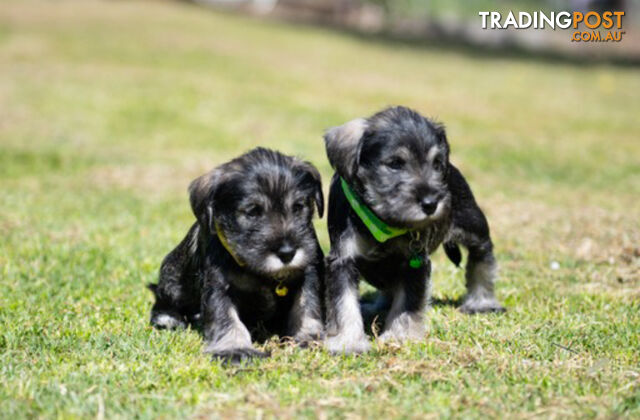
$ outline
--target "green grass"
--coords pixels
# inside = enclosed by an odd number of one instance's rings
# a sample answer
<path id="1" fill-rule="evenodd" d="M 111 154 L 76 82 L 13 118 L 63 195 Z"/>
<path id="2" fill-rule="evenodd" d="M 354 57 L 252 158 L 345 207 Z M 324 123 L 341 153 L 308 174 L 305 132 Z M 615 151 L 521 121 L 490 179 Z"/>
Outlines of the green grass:
<path id="1" fill-rule="evenodd" d="M 260 21 L 209 11 L 180 2 L 43 2 L 11 0 L 0 3 L 0 409 L 3 418 L 117 418 L 354 416 L 359 417 L 640 417 L 640 229 L 638 207 L 640 188 L 640 75 L 636 69 L 601 66 L 575 66 L 524 59 L 468 56 L 458 52 L 370 42 L 322 29 Z M 429 334 L 421 344 L 381 347 L 363 357 L 331 357 L 319 349 L 301 350 L 268 342 L 274 357 L 239 368 L 223 368 L 202 354 L 197 332 L 158 332 L 147 325 L 152 296 L 143 286 L 155 279 L 160 260 L 183 236 L 193 220 L 185 193 L 189 181 L 209 168 L 259 144 L 311 159 L 328 182 L 330 172 L 320 136 L 324 129 L 390 104 L 406 104 L 447 123 L 453 161 L 464 170 L 490 220 L 502 275 L 496 293 L 509 309 L 507 315 L 465 316 L 446 304 L 434 307 L 428 315 Z M 464 292 L 462 270 L 453 269 L 440 252 L 434 256 L 434 295 L 441 299 L 455 299 Z M 328 248 L 325 219 L 316 223 L 323 247 Z"/>

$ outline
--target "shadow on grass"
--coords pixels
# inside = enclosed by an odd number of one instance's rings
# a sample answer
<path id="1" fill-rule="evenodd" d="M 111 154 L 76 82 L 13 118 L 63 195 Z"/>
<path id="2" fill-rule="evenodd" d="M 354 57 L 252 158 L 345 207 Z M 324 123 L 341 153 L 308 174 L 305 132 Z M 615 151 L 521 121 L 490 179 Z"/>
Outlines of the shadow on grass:
<path id="1" fill-rule="evenodd" d="M 363 317 L 366 333 L 371 336 L 375 336 L 381 330 L 389 308 L 389 302 L 383 302 L 374 312 L 370 313 L 363 312 Z M 250 332 L 251 330 L 252 341 L 263 344 L 278 334 L 271 329 L 261 324 L 251 325 Z M 431 306 L 449 306 L 457 308 L 462 304 L 462 299 L 442 298 L 432 298 L 431 302 Z M 195 331 L 203 337 L 203 328 L 200 313 L 187 319 L 189 328 Z M 371 305 L 380 299 L 380 293 L 376 291 L 370 291 L 363 294 L 360 301 L 361 305 Z"/>
<path id="2" fill-rule="evenodd" d="M 387 315 L 390 306 L 390 302 L 380 302 L 380 293 L 376 291 L 370 291 L 363 294 L 360 301 L 362 307 L 379 305 L 375 310 L 371 312 L 364 310 L 362 312 L 366 333 L 371 336 L 376 336 L 382 329 L 384 325 L 384 321 Z M 438 307 L 445 306 L 449 306 L 457 308 L 462 305 L 462 299 L 460 298 L 455 299 L 451 298 L 431 298 L 431 306 Z"/>

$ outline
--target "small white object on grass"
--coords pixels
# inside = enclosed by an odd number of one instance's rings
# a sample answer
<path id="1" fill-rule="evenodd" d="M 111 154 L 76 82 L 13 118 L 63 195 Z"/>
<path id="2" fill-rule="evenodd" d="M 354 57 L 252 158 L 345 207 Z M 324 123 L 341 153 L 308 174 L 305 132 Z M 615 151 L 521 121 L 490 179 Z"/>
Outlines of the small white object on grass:
<path id="1" fill-rule="evenodd" d="M 552 261 L 550 264 L 550 269 L 552 270 L 556 270 L 560 269 L 560 263 L 556 261 Z"/>

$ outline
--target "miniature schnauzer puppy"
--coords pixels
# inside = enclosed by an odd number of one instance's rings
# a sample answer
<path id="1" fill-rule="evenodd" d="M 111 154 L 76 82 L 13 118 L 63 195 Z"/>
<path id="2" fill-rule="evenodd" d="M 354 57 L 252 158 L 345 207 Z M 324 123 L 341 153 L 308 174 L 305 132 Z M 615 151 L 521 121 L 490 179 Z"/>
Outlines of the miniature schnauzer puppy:
<path id="1" fill-rule="evenodd" d="M 158 284 L 149 286 L 157 297 L 151 312 L 151 324 L 158 328 L 182 328 L 199 318 L 202 325 L 206 353 L 234 363 L 249 357 L 264 357 L 268 355 L 252 347 L 251 331 L 258 327 L 269 332 L 289 336 L 299 343 L 319 339 L 323 332 L 320 294 L 323 277 L 323 257 L 312 222 L 314 203 L 320 217 L 323 212 L 323 198 L 320 175 L 315 167 L 296 158 L 263 148 L 256 148 L 194 180 L 189 187 L 191 207 L 197 219 L 182 242 L 166 256 L 161 266 Z"/>
<path id="2" fill-rule="evenodd" d="M 381 340 L 420 340 L 425 334 L 424 312 L 430 297 L 430 255 L 442 242 L 449 258 L 457 265 L 462 261 L 458 244 L 468 248 L 466 271 L 467 292 L 460 310 L 466 313 L 504 311 L 494 296 L 495 261 L 487 222 L 462 174 L 449 161 L 449 148 L 444 127 L 405 107 L 392 107 L 384 110 L 367 119 L 358 119 L 328 130 L 325 136 L 326 153 L 335 173 L 330 187 L 328 221 L 331 249 L 326 261 L 325 291 L 327 319 L 325 347 L 333 353 L 358 353 L 368 351 L 370 344 L 364 332 L 358 290 L 359 276 L 380 290 L 382 303 L 376 305 L 377 309 L 389 307 Z"/>

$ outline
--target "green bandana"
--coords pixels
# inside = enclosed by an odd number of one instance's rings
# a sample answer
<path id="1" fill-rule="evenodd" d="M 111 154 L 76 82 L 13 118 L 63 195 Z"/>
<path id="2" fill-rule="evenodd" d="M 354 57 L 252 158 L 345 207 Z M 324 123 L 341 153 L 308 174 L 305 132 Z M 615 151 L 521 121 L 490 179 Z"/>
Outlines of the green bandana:
<path id="1" fill-rule="evenodd" d="M 380 219 L 359 199 L 355 193 L 343 178 L 340 177 L 342 189 L 346 197 L 352 208 L 368 229 L 377 241 L 383 243 L 389 239 L 404 235 L 410 231 L 407 229 L 391 227 Z"/>
<path id="2" fill-rule="evenodd" d="M 423 265 L 423 259 L 422 252 L 424 249 L 424 244 L 420 239 L 420 232 L 414 231 L 407 229 L 392 227 L 388 225 L 376 216 L 357 196 L 344 179 L 340 177 L 342 189 L 353 210 L 365 225 L 373 236 L 378 242 L 382 243 L 388 240 L 405 234 L 411 232 L 411 239 L 409 245 L 412 254 L 409 261 L 409 266 L 414 269 L 420 269 Z"/>

